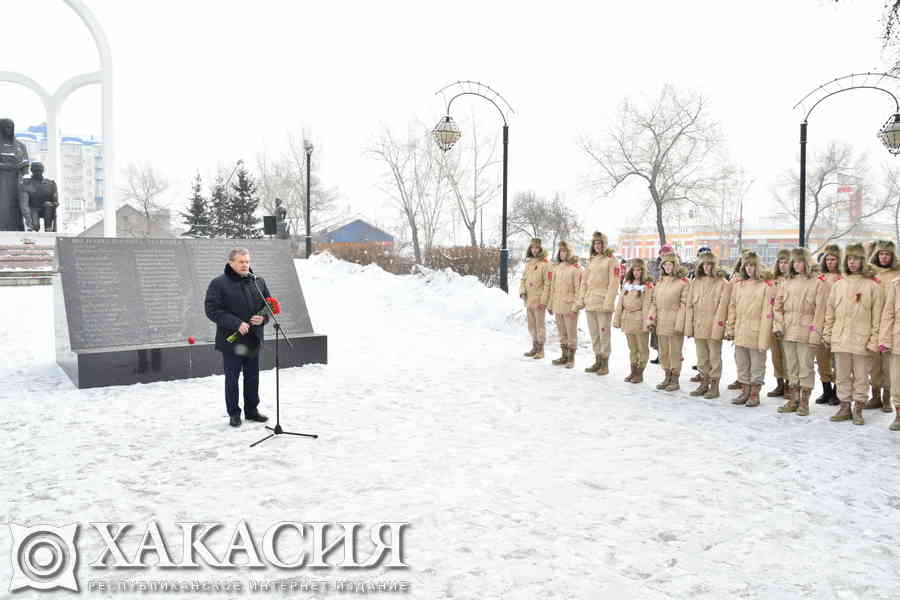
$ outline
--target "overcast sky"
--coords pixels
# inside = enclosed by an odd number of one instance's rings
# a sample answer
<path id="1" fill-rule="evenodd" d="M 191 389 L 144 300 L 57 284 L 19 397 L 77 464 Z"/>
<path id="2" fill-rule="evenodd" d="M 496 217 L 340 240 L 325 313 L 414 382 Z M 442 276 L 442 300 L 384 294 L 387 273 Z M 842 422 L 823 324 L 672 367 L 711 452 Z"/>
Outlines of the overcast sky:
<path id="1" fill-rule="evenodd" d="M 601 135 L 607 128 L 624 96 L 654 95 L 666 81 L 705 94 L 713 117 L 722 122 L 732 157 L 755 181 L 750 193 L 750 213 L 770 210 L 770 185 L 797 157 L 799 116 L 791 107 L 815 86 L 848 73 L 882 69 L 889 63 L 880 43 L 880 3 L 869 0 L 824 0 L 569 2 L 429 2 L 305 2 L 289 0 L 85 0 L 107 31 L 115 68 L 116 138 L 120 168 L 133 161 L 150 161 L 173 182 L 172 195 L 186 198 L 194 171 L 206 176 L 242 157 L 250 163 L 257 152 L 284 150 L 286 131 L 308 129 L 317 143 L 315 155 L 327 184 L 338 187 L 343 203 L 381 223 L 399 222 L 377 187 L 381 166 L 363 152 L 383 123 L 402 132 L 415 115 L 429 123 L 441 116 L 442 104 L 434 92 L 457 79 L 472 79 L 488 83 L 506 97 L 516 112 L 510 123 L 510 198 L 525 188 L 549 195 L 557 189 L 584 214 L 587 229 L 613 232 L 646 193 L 638 184 L 605 199 L 581 185 L 589 164 L 575 142 L 580 132 Z M 99 61 L 87 30 L 61 0 L 4 1 L 0 70 L 20 70 L 52 90 L 68 77 L 98 68 Z M 820 106 L 809 122 L 810 152 L 823 148 L 829 139 L 842 139 L 868 151 L 874 165 L 892 159 L 874 136 L 894 107 L 885 95 L 862 91 L 843 94 Z M 86 88 L 72 96 L 60 120 L 64 132 L 100 133 L 99 88 Z M 15 118 L 18 128 L 44 121 L 41 104 L 27 89 L 0 82 L 0 115 Z M 471 98 L 453 105 L 461 121 L 475 108 L 483 123 L 501 126 L 490 105 Z"/>

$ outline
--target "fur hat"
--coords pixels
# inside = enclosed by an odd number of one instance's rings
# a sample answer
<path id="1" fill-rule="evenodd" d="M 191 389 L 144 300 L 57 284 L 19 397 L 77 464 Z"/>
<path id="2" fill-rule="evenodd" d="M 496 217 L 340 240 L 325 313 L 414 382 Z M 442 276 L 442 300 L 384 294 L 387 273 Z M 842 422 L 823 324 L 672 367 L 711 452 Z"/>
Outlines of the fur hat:
<path id="1" fill-rule="evenodd" d="M 787 248 L 780 248 L 777 253 L 775 262 L 773 266 L 774 275 L 777 277 L 782 277 L 786 275 L 781 272 L 779 266 L 780 261 L 784 260 L 788 262 L 788 276 L 790 273 L 791 249 Z"/>
<path id="2" fill-rule="evenodd" d="M 542 259 L 546 258 L 547 254 L 545 249 L 543 249 L 541 239 L 539 238 L 532 238 L 529 245 L 526 249 L 525 259 L 527 260 L 533 258 Z M 539 253 L 535 256 L 532 255 L 531 248 L 534 246 L 538 246 L 541 248 Z"/>
<path id="3" fill-rule="evenodd" d="M 814 268 L 815 264 L 810 253 L 806 248 L 800 247 L 795 247 L 789 251 L 790 268 L 789 277 L 802 276 L 811 277 L 814 273 Z M 794 261 L 804 261 L 806 265 L 806 268 L 804 273 L 797 272 L 794 266 Z"/>
<path id="4" fill-rule="evenodd" d="M 576 264 L 580 261 L 566 241 L 560 241 L 558 245 L 558 249 L 555 258 L 555 262 L 560 262 L 559 254 L 561 250 L 565 249 L 567 252 L 567 258 L 565 262 L 569 264 Z"/>
<path id="5" fill-rule="evenodd" d="M 822 273 L 829 273 L 826 263 L 826 260 L 829 255 L 837 257 L 837 272 L 840 272 L 842 259 L 842 252 L 839 246 L 835 244 L 829 244 L 824 247 L 821 254 L 821 258 L 819 264 Z"/>
<path id="6" fill-rule="evenodd" d="M 601 232 L 595 231 L 592 236 L 591 244 L 590 249 L 590 256 L 594 256 L 598 254 L 595 250 L 594 246 L 594 242 L 601 241 L 603 244 L 604 251 L 603 249 L 602 255 L 607 256 L 611 256 L 613 253 L 609 246 L 608 241 L 608 237 Z"/>
<path id="7" fill-rule="evenodd" d="M 640 258 L 634 258 L 629 261 L 628 268 L 624 278 L 626 282 L 642 284 L 652 281 L 648 271 L 644 260 Z M 639 281 L 635 281 L 633 271 L 636 267 L 641 269 L 641 277 Z"/>
<path id="8" fill-rule="evenodd" d="M 677 254 L 670 252 L 660 256 L 660 264 L 659 277 L 661 278 L 666 275 L 665 271 L 663 267 L 666 262 L 672 262 L 674 266 L 672 274 L 673 276 L 678 278 L 685 277 L 687 273 L 687 269 L 682 266 Z"/>
<path id="9" fill-rule="evenodd" d="M 871 265 L 866 262 L 867 254 L 865 245 L 858 243 L 848 245 L 845 249 L 842 264 L 841 262 L 843 275 L 848 275 L 851 273 L 848 266 L 848 259 L 853 258 L 857 258 L 861 260 L 862 265 L 858 274 L 868 277 L 873 277 L 874 275 Z"/>
<path id="10" fill-rule="evenodd" d="M 872 265 L 885 269 L 893 270 L 898 267 L 898 263 L 895 244 L 890 240 L 874 240 L 869 261 Z M 878 258 L 878 254 L 882 251 L 890 252 L 892 256 L 890 264 L 886 267 L 882 266 Z"/>
<path id="11" fill-rule="evenodd" d="M 659 250 L 659 256 L 661 256 L 665 254 L 673 253 L 674 252 L 674 248 L 670 245 L 668 244 L 664 244 L 666 245 L 661 246 Z"/>
<path id="12" fill-rule="evenodd" d="M 703 252 L 698 257 L 695 267 L 694 274 L 694 278 L 706 277 L 704 267 L 705 264 L 713 264 L 712 277 L 720 277 L 724 276 L 724 272 L 719 268 L 718 259 L 712 252 Z"/>
<path id="13" fill-rule="evenodd" d="M 763 273 L 765 266 L 760 261 L 757 253 L 753 251 L 746 251 L 742 257 L 741 263 L 740 274 L 743 279 L 752 279 L 747 275 L 746 268 L 749 266 L 754 266 L 755 268 L 753 279 L 763 279 L 769 273 Z"/>

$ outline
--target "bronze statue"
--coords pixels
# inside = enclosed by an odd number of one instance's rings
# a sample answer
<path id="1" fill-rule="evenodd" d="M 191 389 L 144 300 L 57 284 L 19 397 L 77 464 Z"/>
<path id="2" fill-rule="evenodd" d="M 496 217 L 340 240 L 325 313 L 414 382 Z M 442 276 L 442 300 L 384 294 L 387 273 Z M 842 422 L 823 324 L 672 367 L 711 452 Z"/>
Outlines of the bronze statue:
<path id="1" fill-rule="evenodd" d="M 277 237 L 280 239 L 288 239 L 289 235 L 286 218 L 287 218 L 287 209 L 282 204 L 282 200 L 279 198 L 275 198 L 275 209 L 276 225 Z"/>
<path id="2" fill-rule="evenodd" d="M 24 231 L 23 216 L 21 210 L 22 178 L 28 170 L 29 160 L 27 149 L 23 143 L 15 139 L 15 133 L 14 122 L 10 119 L 0 119 L 0 231 Z"/>
<path id="3" fill-rule="evenodd" d="M 31 177 L 24 180 L 22 184 L 21 210 L 24 216 L 26 229 L 34 231 L 40 231 L 40 219 L 43 218 L 45 232 L 56 232 L 56 212 L 59 205 L 57 187 L 55 181 L 43 177 L 44 167 L 42 163 L 36 161 L 31 163 Z"/>

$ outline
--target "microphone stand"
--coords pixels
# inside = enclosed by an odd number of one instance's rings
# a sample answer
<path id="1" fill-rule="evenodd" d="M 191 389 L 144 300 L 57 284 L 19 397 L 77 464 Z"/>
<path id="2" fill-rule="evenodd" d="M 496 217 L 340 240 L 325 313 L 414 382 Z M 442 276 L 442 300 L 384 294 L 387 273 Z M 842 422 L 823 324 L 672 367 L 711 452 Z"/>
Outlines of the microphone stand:
<path id="1" fill-rule="evenodd" d="M 275 347 L 276 396 L 276 423 L 274 428 L 266 426 L 266 429 L 274 432 L 252 444 L 249 447 L 253 447 L 277 435 L 285 434 L 298 436 L 309 437 L 317 439 L 318 435 L 314 434 L 292 432 L 283 430 L 280 423 L 280 390 L 279 367 L 279 343 L 282 332 L 282 328 L 260 288 L 258 284 L 258 279 L 255 275 L 249 274 L 253 279 L 254 286 L 264 304 L 273 323 L 273 326 L 276 332 Z M 291 350 L 293 350 L 293 346 L 285 334 L 284 338 Z"/>

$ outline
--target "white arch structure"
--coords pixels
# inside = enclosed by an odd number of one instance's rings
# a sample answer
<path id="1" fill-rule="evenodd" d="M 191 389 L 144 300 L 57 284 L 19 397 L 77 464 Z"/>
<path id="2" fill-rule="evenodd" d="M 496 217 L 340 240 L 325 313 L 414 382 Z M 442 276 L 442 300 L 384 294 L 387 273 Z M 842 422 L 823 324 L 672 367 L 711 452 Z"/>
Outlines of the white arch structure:
<path id="1" fill-rule="evenodd" d="M 46 112 L 48 152 L 46 168 L 47 176 L 57 181 L 58 187 L 63 188 L 63 174 L 60 168 L 60 143 L 58 121 L 59 112 L 67 99 L 73 92 L 87 85 L 98 84 L 102 85 L 102 130 L 101 134 L 104 158 L 104 237 L 116 237 L 115 201 L 113 195 L 115 188 L 115 166 L 112 89 L 113 73 L 110 49 L 107 39 L 98 21 L 81 0 L 61 0 L 77 14 L 91 33 L 98 51 L 101 67 L 99 71 L 74 76 L 65 81 L 54 94 L 48 93 L 46 89 L 28 76 L 16 72 L 0 71 L 0 81 L 19 84 L 33 91 L 43 102 Z"/>

